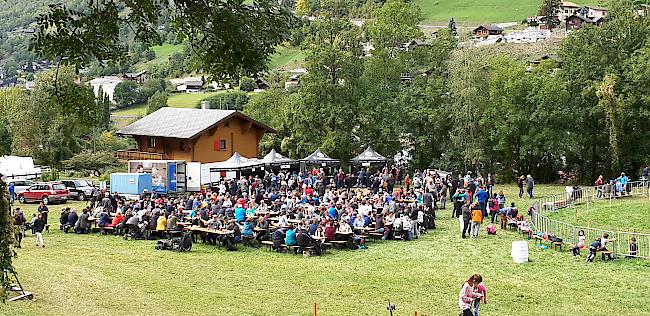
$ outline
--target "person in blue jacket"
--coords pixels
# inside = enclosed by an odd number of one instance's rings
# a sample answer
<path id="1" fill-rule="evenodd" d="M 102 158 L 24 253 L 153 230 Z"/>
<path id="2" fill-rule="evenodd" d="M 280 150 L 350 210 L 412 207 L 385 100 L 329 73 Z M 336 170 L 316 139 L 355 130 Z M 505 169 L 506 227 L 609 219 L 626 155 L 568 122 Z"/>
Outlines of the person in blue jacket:
<path id="1" fill-rule="evenodd" d="M 487 216 L 487 201 L 489 197 L 487 191 L 486 191 L 484 186 L 480 186 L 477 191 L 475 195 L 476 200 L 478 203 L 482 213 L 485 219 Z"/>
<path id="2" fill-rule="evenodd" d="M 293 225 L 290 225 L 290 226 L 286 233 L 285 240 L 285 245 L 290 246 L 296 245 L 297 243 L 296 237 L 296 233 L 294 228 Z"/>
<path id="3" fill-rule="evenodd" d="M 235 217 L 236 221 L 240 223 L 244 221 L 245 219 L 246 212 L 244 208 L 239 204 L 238 204 L 235 210 Z"/>

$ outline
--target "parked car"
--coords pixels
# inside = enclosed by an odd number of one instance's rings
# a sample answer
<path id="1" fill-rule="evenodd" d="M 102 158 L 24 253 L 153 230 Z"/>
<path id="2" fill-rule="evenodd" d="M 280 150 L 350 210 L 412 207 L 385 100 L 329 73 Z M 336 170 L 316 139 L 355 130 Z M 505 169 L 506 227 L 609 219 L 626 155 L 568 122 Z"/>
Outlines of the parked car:
<path id="1" fill-rule="evenodd" d="M 80 201 L 83 201 L 92 197 L 94 189 L 95 189 L 93 185 L 89 182 L 85 180 L 61 180 L 61 184 L 62 182 L 70 192 L 70 199 L 76 199 Z"/>
<path id="2" fill-rule="evenodd" d="M 17 193 L 26 190 L 30 187 L 36 183 L 30 180 L 8 179 L 10 180 L 6 180 L 7 185 L 8 185 L 13 182 L 14 186 L 14 192 Z"/>
<path id="3" fill-rule="evenodd" d="M 69 197 L 69 191 L 62 182 L 53 182 L 51 183 L 40 183 L 32 185 L 26 190 L 18 192 L 18 199 L 21 203 L 36 202 L 42 201 L 45 205 L 51 202 L 55 202 L 66 203 Z"/>

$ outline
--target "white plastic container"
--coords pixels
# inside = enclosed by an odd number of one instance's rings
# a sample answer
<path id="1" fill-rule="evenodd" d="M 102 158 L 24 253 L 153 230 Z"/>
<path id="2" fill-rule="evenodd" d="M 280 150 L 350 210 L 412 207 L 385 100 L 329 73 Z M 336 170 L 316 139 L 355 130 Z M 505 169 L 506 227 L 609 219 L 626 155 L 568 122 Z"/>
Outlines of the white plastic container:
<path id="1" fill-rule="evenodd" d="M 513 241 L 512 244 L 511 256 L 513 257 L 513 261 L 516 263 L 523 263 L 528 261 L 528 243 L 525 241 Z"/>

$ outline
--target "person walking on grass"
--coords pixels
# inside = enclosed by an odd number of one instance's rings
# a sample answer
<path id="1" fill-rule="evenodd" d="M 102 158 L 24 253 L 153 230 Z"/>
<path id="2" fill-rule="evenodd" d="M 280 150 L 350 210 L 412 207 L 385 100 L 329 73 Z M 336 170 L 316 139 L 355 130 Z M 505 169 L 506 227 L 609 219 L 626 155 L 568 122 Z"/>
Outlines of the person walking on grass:
<path id="1" fill-rule="evenodd" d="M 474 304 L 475 299 L 479 299 L 484 296 L 474 288 L 481 282 L 477 280 L 482 280 L 481 275 L 475 274 L 470 277 L 464 284 L 461 289 L 459 295 L 459 301 L 458 301 L 461 312 L 460 316 L 473 316 L 472 308 Z"/>
<path id="2" fill-rule="evenodd" d="M 35 232 L 36 236 L 36 245 L 38 248 L 39 244 L 44 248 L 45 247 L 42 233 L 45 227 L 45 222 L 43 219 L 43 214 L 39 213 L 37 216 L 36 220 L 34 221 L 33 228 Z"/>
<path id="3" fill-rule="evenodd" d="M 25 225 L 27 221 L 23 213 L 20 208 L 16 208 L 14 212 L 14 218 L 13 216 L 15 230 L 14 231 L 15 243 L 15 247 L 17 248 L 21 248 L 21 243 L 22 239 L 25 234 Z"/>
<path id="4" fill-rule="evenodd" d="M 526 188 L 530 199 L 533 199 L 534 179 L 529 173 L 526 178 Z"/>
<path id="5" fill-rule="evenodd" d="M 522 174 L 517 180 L 517 185 L 519 189 L 519 197 L 520 199 L 523 197 L 524 191 L 523 187 L 524 187 L 525 178 Z"/>

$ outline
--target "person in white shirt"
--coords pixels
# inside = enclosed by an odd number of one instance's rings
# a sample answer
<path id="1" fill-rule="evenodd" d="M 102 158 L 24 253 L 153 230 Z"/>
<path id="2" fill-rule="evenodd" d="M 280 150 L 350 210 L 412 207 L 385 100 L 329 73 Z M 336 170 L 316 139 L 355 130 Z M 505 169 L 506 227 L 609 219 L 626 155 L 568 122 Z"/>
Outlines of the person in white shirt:
<path id="1" fill-rule="evenodd" d="M 357 214 L 357 215 L 354 222 L 354 227 L 357 228 L 363 228 L 365 225 L 365 221 L 362 215 L 361 214 Z"/>

